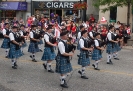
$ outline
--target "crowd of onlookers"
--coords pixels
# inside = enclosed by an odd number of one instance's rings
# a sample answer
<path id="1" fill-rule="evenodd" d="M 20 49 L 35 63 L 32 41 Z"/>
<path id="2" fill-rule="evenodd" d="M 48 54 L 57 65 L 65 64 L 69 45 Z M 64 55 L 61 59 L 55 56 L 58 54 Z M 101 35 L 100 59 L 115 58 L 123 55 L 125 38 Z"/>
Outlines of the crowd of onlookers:
<path id="1" fill-rule="evenodd" d="M 70 36 L 77 37 L 78 32 L 80 31 L 79 26 L 82 25 L 83 25 L 85 29 L 89 32 L 93 30 L 96 32 L 100 32 L 102 38 L 105 42 L 107 34 L 109 30 L 108 31 L 108 26 L 111 24 L 112 26 L 113 24 L 115 28 L 119 29 L 119 34 L 123 40 L 123 45 L 127 45 L 127 41 L 130 37 L 130 32 L 131 34 L 130 27 L 129 25 L 125 25 L 119 22 L 121 21 L 118 21 L 117 23 L 103 24 L 99 23 L 101 22 L 96 22 L 95 17 L 94 19 L 93 14 L 91 14 L 89 19 L 85 22 L 86 21 L 80 22 L 82 21 L 76 22 L 75 21 L 72 17 L 70 18 L 62 19 L 60 18 L 62 17 L 57 14 L 51 13 L 51 14 L 50 18 L 45 17 L 43 14 L 39 15 L 35 15 L 29 16 L 26 20 L 25 22 L 22 18 L 18 19 L 17 17 L 13 17 L 15 18 L 11 20 L 6 19 L 1 21 L 0 26 L 1 34 L 5 23 L 9 23 L 11 27 L 13 26 L 17 26 L 19 27 L 21 25 L 25 25 L 25 30 L 28 32 L 30 32 L 30 27 L 31 25 L 35 25 L 38 26 L 38 25 L 42 27 L 42 30 L 46 31 L 45 30 L 48 24 L 53 24 L 55 28 L 54 32 L 53 32 L 54 34 L 57 38 L 60 37 L 59 35 L 63 28 L 64 28 L 69 31 L 70 31 Z"/>

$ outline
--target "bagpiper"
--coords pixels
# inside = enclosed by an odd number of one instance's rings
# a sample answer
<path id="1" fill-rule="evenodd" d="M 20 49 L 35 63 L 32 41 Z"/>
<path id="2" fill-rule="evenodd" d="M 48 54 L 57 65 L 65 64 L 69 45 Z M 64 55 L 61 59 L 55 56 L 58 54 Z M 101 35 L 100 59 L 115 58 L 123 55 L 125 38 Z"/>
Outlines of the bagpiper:
<path id="1" fill-rule="evenodd" d="M 106 49 L 107 57 L 107 64 L 113 64 L 112 60 L 111 59 L 114 52 L 114 48 L 115 50 L 114 45 L 116 43 L 118 43 L 118 41 L 115 41 L 114 38 L 115 37 L 114 33 L 114 29 L 115 29 L 113 25 L 112 24 L 109 28 L 109 31 L 107 35 L 107 45 Z"/>
<path id="2" fill-rule="evenodd" d="M 59 43 L 58 44 L 58 53 L 56 59 L 56 72 L 60 74 L 60 83 L 61 81 L 60 86 L 64 88 L 68 88 L 68 86 L 66 82 L 66 80 L 67 74 L 71 72 L 72 71 L 72 67 L 70 61 L 70 57 L 74 56 L 72 55 L 74 54 L 69 52 L 73 51 L 74 53 L 74 47 L 72 48 L 71 49 L 68 43 L 67 44 L 68 35 L 68 31 L 65 31 L 61 32 L 60 36 L 61 38 Z"/>
<path id="3" fill-rule="evenodd" d="M 87 30 L 85 30 L 81 32 L 81 36 L 82 36 L 79 41 L 80 47 L 81 48 L 80 51 L 80 55 L 78 60 L 78 64 L 81 65 L 82 68 L 80 68 L 82 69 L 77 72 L 82 76 L 80 77 L 84 79 L 88 79 L 88 78 L 85 74 L 85 68 L 90 65 L 89 52 L 90 51 L 92 51 L 94 49 L 90 47 L 90 48 L 88 47 L 92 44 L 88 43 L 88 34 Z"/>
<path id="4" fill-rule="evenodd" d="M 54 47 L 56 46 L 55 42 L 56 44 L 56 40 L 51 34 L 51 33 L 53 29 L 53 25 L 48 25 L 48 27 L 46 29 L 46 33 L 44 35 L 44 39 L 45 45 L 44 52 L 42 56 L 41 60 L 45 61 L 47 63 L 43 63 L 44 68 L 49 72 L 54 73 L 54 72 L 51 67 L 52 61 L 55 60 L 55 56 L 56 56 L 54 51 Z"/>
<path id="5" fill-rule="evenodd" d="M 38 42 L 40 41 L 39 38 L 38 33 L 36 31 L 36 25 L 31 25 L 30 39 L 30 45 L 29 43 L 28 53 L 29 51 L 31 53 L 30 57 L 31 57 L 33 62 L 37 62 L 35 58 L 35 53 L 39 52 Z"/>
<path id="6" fill-rule="evenodd" d="M 6 52 L 6 56 L 4 57 L 8 58 L 8 53 L 10 46 L 10 45 L 9 33 L 10 33 L 9 27 L 9 23 L 5 23 L 4 26 L 5 24 L 5 28 L 3 29 L 3 33 L 4 39 L 2 44 L 1 47 L 2 48 L 6 49 L 5 52 Z"/>
<path id="7" fill-rule="evenodd" d="M 100 70 L 98 67 L 98 63 L 101 61 L 102 57 L 102 53 L 104 50 L 103 45 L 104 47 L 103 40 L 102 42 L 100 33 L 96 33 L 95 37 L 96 37 L 94 41 L 94 49 L 92 55 L 92 60 L 95 60 L 95 63 L 91 65 L 93 66 L 95 70 Z"/>
<path id="8" fill-rule="evenodd" d="M 16 33 L 18 30 L 17 31 L 18 27 L 17 26 L 13 26 L 12 29 L 12 33 L 11 31 L 9 35 L 10 41 L 10 49 L 8 54 L 8 58 L 10 58 L 12 63 L 12 67 L 13 69 L 17 69 L 17 62 L 18 58 L 22 56 L 23 55 L 20 49 L 22 45 L 21 42 L 21 36 Z"/>

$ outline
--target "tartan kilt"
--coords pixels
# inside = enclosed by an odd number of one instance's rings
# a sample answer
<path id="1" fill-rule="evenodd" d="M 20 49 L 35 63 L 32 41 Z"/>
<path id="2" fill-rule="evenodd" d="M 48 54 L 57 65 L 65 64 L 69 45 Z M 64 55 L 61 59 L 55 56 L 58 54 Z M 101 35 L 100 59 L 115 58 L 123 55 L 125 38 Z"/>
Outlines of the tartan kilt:
<path id="1" fill-rule="evenodd" d="M 114 44 L 115 48 L 115 52 L 117 52 L 121 50 L 121 48 L 118 43 L 116 43 Z"/>
<path id="2" fill-rule="evenodd" d="M 56 67 L 55 71 L 58 73 L 63 74 L 70 73 L 72 71 L 72 67 L 70 62 L 67 61 L 67 58 L 61 56 L 57 56 L 56 59 Z"/>
<path id="3" fill-rule="evenodd" d="M 43 40 L 41 38 L 40 41 L 39 40 L 38 44 L 43 44 Z"/>
<path id="4" fill-rule="evenodd" d="M 98 61 L 99 60 L 103 57 L 102 56 L 101 50 L 95 49 L 94 48 L 92 55 L 92 60 Z"/>
<path id="5" fill-rule="evenodd" d="M 90 61 L 89 56 L 87 52 L 81 51 L 80 52 L 80 56 L 78 60 L 78 64 L 84 66 L 82 67 L 89 66 L 90 65 Z M 86 56 L 87 54 L 88 56 L 88 57 Z"/>
<path id="6" fill-rule="evenodd" d="M 10 39 L 6 38 L 4 38 L 3 43 L 2 42 L 1 48 L 7 49 L 10 48 Z"/>
<path id="7" fill-rule="evenodd" d="M 114 53 L 114 49 L 115 49 L 110 42 L 109 44 L 108 42 L 106 49 L 106 53 L 110 54 Z"/>
<path id="8" fill-rule="evenodd" d="M 16 45 L 11 43 L 10 42 L 10 47 L 8 55 L 8 58 L 12 58 L 10 59 L 14 58 L 18 58 L 22 56 L 23 55 L 21 51 L 21 49 L 16 50 Z"/>
<path id="9" fill-rule="evenodd" d="M 27 42 L 23 43 L 21 47 L 23 48 L 27 46 L 27 43 L 25 43 Z"/>
<path id="10" fill-rule="evenodd" d="M 44 48 L 44 52 L 41 60 L 46 61 L 51 60 L 55 60 L 56 54 L 55 56 L 55 52 L 52 52 L 51 49 L 52 48 L 46 47 Z M 54 48 L 54 47 L 53 46 L 53 48 Z"/>
<path id="11" fill-rule="evenodd" d="M 38 42 L 37 44 L 37 42 L 33 43 L 35 42 L 30 42 L 28 50 L 28 52 L 33 53 L 39 52 Z"/>

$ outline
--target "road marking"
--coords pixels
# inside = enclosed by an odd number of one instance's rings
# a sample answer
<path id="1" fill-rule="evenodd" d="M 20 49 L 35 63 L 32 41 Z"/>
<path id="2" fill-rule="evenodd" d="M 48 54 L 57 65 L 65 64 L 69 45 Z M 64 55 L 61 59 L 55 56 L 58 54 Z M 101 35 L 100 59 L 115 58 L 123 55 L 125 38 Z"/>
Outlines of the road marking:
<path id="1" fill-rule="evenodd" d="M 131 74 L 124 72 L 117 72 L 109 70 L 101 70 L 96 72 L 99 72 L 108 73 L 121 75 L 132 76 L 133 78 L 133 74 Z M 33 62 L 30 60 L 18 60 L 21 62 L 25 62 L 32 63 L 41 64 L 45 63 L 43 61 L 41 62 L 42 61 L 37 62 Z M 76 65 L 78 66 L 75 65 L 71 67 L 74 67 L 72 68 L 78 69 L 82 67 L 80 66 Z M 0 56 L 0 59 L 3 59 L 7 61 L 8 60 L 9 60 L 11 59 L 5 58 L 2 56 Z M 92 70 L 96 71 L 92 68 L 87 68 L 87 70 L 91 70 L 92 72 Z M 55 66 L 56 64 L 55 63 L 51 64 Z"/>

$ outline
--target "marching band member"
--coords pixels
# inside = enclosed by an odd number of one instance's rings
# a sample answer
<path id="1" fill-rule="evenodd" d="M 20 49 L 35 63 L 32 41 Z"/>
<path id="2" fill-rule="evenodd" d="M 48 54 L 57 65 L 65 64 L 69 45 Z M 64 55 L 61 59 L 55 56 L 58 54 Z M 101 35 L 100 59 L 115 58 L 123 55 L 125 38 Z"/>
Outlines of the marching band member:
<path id="1" fill-rule="evenodd" d="M 9 34 L 10 32 L 9 27 L 9 23 L 5 23 L 5 29 L 3 29 L 3 33 L 4 39 L 2 44 L 1 47 L 2 48 L 6 49 L 6 50 L 5 53 L 6 51 L 6 56 L 4 57 L 8 58 L 8 53 L 10 46 L 9 47 L 10 43 Z"/>
<path id="2" fill-rule="evenodd" d="M 54 73 L 54 72 L 51 67 L 52 60 L 56 59 L 55 58 L 54 46 L 55 48 L 56 44 L 53 44 L 56 42 L 56 38 L 55 40 L 51 35 L 52 29 L 52 25 L 48 25 L 47 30 L 46 28 L 46 33 L 44 34 L 44 38 L 45 46 L 43 55 L 41 60 L 45 61 L 47 62 L 43 64 L 44 68 L 47 69 L 48 72 Z"/>
<path id="3" fill-rule="evenodd" d="M 30 33 L 30 42 L 28 50 L 28 52 L 32 53 L 33 54 L 29 56 L 31 57 L 33 62 L 37 62 L 35 58 L 35 53 L 38 52 L 39 52 L 38 42 L 40 41 L 39 38 L 39 36 L 37 35 L 39 35 L 36 30 L 36 25 L 31 25 L 31 29 L 32 29 Z"/>
<path id="4" fill-rule="evenodd" d="M 119 42 L 117 41 L 115 41 L 114 38 L 115 37 L 114 34 L 114 26 L 111 25 L 109 28 L 110 31 L 108 32 L 107 37 L 107 42 L 106 53 L 108 54 L 107 57 L 107 64 L 113 64 L 111 59 L 112 57 L 113 52 L 114 54 L 114 44 Z"/>
<path id="5" fill-rule="evenodd" d="M 88 47 L 92 44 L 90 44 L 88 42 L 88 34 L 87 30 L 83 30 L 81 33 L 81 37 L 82 36 L 79 41 L 80 47 L 81 48 L 80 51 L 80 55 L 78 60 L 78 64 L 82 66 L 82 69 L 77 72 L 81 75 L 81 78 L 86 79 L 87 79 L 89 78 L 85 76 L 85 68 L 90 65 L 89 52 L 87 51 L 91 51 L 94 49 Z"/>
<path id="6" fill-rule="evenodd" d="M 67 40 L 68 38 L 68 31 L 64 31 L 62 32 L 61 32 L 60 36 L 61 38 L 59 43 L 58 44 L 58 53 L 56 59 L 56 72 L 60 74 L 60 79 L 61 83 L 60 86 L 66 88 L 68 88 L 68 86 L 65 79 L 66 79 L 67 73 L 70 73 L 72 71 L 72 67 L 70 62 L 70 58 L 68 58 L 74 56 L 72 55 L 74 54 L 69 52 L 73 51 L 73 47 L 72 50 L 68 50 L 70 49 L 68 46 Z"/>
<path id="7" fill-rule="evenodd" d="M 119 30 L 118 27 L 115 31 L 115 32 L 114 36 L 115 34 L 114 40 L 119 42 L 117 43 L 115 43 L 114 46 L 115 50 L 113 54 L 114 59 L 119 60 L 118 56 L 118 52 L 121 50 L 120 43 L 120 41 Z"/>
<path id="8" fill-rule="evenodd" d="M 100 70 L 98 67 L 98 63 L 101 61 L 102 57 L 102 51 L 104 51 L 103 44 L 103 42 L 102 42 L 100 33 L 96 33 L 96 39 L 94 41 L 94 49 L 92 55 L 92 60 L 95 60 L 95 63 L 91 65 L 93 66 L 95 70 Z"/>
<path id="9" fill-rule="evenodd" d="M 19 33 L 21 34 L 22 42 L 21 50 L 24 55 L 23 51 L 23 47 L 24 49 L 27 45 L 25 38 L 27 38 L 28 33 L 25 31 L 25 27 L 26 26 L 22 25 L 21 24 Z"/>
<path id="10" fill-rule="evenodd" d="M 9 37 L 11 42 L 10 43 L 10 49 L 8 55 L 9 59 L 10 58 L 12 62 L 12 67 L 13 69 L 17 69 L 17 59 L 23 55 L 20 49 L 21 45 L 22 47 L 21 40 L 21 36 L 16 33 L 18 28 L 19 27 L 13 26 L 12 28 L 12 32 L 10 32 Z"/>

